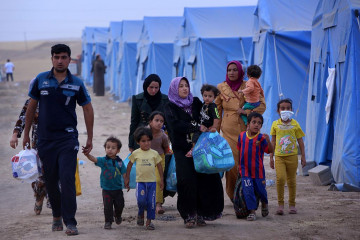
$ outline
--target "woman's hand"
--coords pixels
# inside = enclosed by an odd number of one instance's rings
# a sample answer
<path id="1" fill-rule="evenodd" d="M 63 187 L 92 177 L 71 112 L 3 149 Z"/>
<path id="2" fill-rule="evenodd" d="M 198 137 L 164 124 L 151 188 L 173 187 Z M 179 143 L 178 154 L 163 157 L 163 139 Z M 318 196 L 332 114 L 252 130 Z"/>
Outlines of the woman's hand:
<path id="1" fill-rule="evenodd" d="M 213 133 L 218 131 L 217 130 L 217 129 L 213 127 L 212 127 L 208 129 L 208 131 Z"/>
<path id="2" fill-rule="evenodd" d="M 245 115 L 246 115 L 246 111 L 244 109 L 240 108 L 237 110 L 238 115 L 244 114 Z"/>
<path id="3" fill-rule="evenodd" d="M 10 146 L 15 149 L 17 147 L 18 143 L 17 133 L 13 133 L 13 134 L 10 140 Z"/>
<path id="4" fill-rule="evenodd" d="M 200 131 L 202 132 L 206 132 L 208 130 L 204 125 L 200 125 Z"/>

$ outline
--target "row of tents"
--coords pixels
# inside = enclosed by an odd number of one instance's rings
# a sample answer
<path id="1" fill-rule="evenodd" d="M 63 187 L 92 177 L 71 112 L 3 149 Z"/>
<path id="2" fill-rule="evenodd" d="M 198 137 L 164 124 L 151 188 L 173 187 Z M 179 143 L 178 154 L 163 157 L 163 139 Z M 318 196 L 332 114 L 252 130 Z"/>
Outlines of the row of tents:
<path id="1" fill-rule="evenodd" d="M 279 118 L 275 104 L 282 98 L 292 98 L 296 118 L 306 133 L 305 143 L 307 160 L 330 166 L 335 181 L 339 183 L 348 183 L 360 188 L 360 125 L 360 23 L 359 18 L 360 0 L 259 0 L 257 6 L 249 6 L 206 8 L 185 8 L 183 16 L 177 17 L 145 17 L 140 21 L 131 21 L 111 22 L 109 28 L 87 27 L 83 30 L 82 76 L 87 85 L 92 85 L 91 64 L 96 54 L 100 54 L 107 65 L 105 80 L 106 87 L 118 101 L 128 101 L 132 95 L 143 91 L 142 87 L 144 78 L 152 73 L 158 74 L 163 82 L 161 91 L 166 94 L 172 77 L 185 76 L 189 79 L 192 93 L 196 96 L 200 96 L 200 87 L 205 83 L 216 85 L 225 80 L 227 62 L 238 59 L 245 67 L 254 64 L 259 65 L 263 71 L 260 82 L 264 90 L 267 107 L 264 117 L 263 131 L 269 134 L 272 121 Z"/>

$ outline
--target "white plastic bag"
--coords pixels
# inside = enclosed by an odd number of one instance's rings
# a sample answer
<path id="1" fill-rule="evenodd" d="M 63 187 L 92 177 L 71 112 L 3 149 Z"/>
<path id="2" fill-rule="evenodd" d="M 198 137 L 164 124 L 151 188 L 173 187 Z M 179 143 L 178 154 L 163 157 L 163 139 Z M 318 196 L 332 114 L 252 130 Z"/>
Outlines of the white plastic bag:
<path id="1" fill-rule="evenodd" d="M 26 149 L 21 151 L 17 154 L 11 158 L 13 177 L 19 180 L 21 180 L 30 183 L 34 182 L 39 176 L 39 170 L 38 166 L 39 158 L 37 154 L 37 151 L 33 149 Z"/>

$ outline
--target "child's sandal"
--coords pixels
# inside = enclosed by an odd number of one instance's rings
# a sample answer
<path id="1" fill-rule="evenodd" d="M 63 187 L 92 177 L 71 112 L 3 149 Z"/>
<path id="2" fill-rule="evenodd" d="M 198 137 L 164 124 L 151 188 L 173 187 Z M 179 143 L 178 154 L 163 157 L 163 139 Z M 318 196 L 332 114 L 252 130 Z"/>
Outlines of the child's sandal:
<path id="1" fill-rule="evenodd" d="M 277 210 L 276 213 L 276 215 L 283 215 L 284 213 L 284 206 L 280 205 Z"/>
<path id="2" fill-rule="evenodd" d="M 155 230 L 155 227 L 153 223 L 148 223 L 150 224 L 146 225 L 146 230 Z"/>
<path id="3" fill-rule="evenodd" d="M 297 214 L 297 208 L 296 210 L 295 206 L 290 206 L 289 209 L 289 214 Z"/>

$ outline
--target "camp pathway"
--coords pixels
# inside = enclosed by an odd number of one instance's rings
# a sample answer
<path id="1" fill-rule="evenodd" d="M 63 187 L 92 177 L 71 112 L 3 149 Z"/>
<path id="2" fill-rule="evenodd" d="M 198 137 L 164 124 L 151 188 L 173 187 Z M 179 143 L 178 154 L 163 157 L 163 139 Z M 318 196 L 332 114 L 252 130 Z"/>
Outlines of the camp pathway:
<path id="1" fill-rule="evenodd" d="M 166 213 L 155 220 L 155 231 L 148 231 L 136 225 L 137 208 L 134 190 L 124 191 L 125 201 L 125 208 L 123 214 L 123 221 L 121 225 L 113 224 L 113 230 L 103 230 L 104 220 L 103 207 L 99 179 L 100 169 L 88 161 L 80 152 L 78 156 L 83 163 L 80 167 L 80 176 L 82 187 L 82 195 L 78 197 L 78 208 L 76 216 L 78 223 L 79 235 L 73 239 L 170 239 L 174 240 L 187 239 L 261 239 L 265 238 L 271 239 L 359 239 L 360 220 L 358 214 L 360 210 L 360 193 L 328 192 L 328 186 L 313 186 L 308 177 L 297 176 L 298 188 L 297 201 L 299 214 L 279 216 L 274 215 L 277 206 L 275 185 L 268 187 L 268 193 L 270 213 L 266 218 L 261 217 L 260 211 L 257 212 L 257 221 L 251 222 L 241 219 L 236 219 L 230 200 L 226 196 L 223 218 L 213 222 L 208 222 L 208 226 L 191 229 L 185 229 L 182 221 L 176 209 L 176 198 L 167 197 L 164 206 Z M 44 206 L 41 215 L 37 216 L 33 212 L 34 200 L 30 184 L 17 181 L 12 177 L 10 159 L 15 154 L 21 149 L 21 139 L 19 148 L 14 150 L 8 145 L 13 126 L 26 99 L 29 78 L 19 82 L 0 82 L 0 144 L 1 148 L 0 155 L 1 166 L 0 171 L 0 239 L 63 239 L 65 232 L 51 232 L 51 210 Z M 121 139 L 123 146 L 120 153 L 120 157 L 125 158 L 129 152 L 127 148 L 130 117 L 130 107 L 128 103 L 115 103 L 108 93 L 105 97 L 92 97 L 92 102 L 95 110 L 94 147 L 92 154 L 96 156 L 104 156 L 103 142 L 110 135 L 115 135 Z M 80 145 L 84 145 L 87 137 L 81 107 L 77 107 L 79 137 Z M 275 171 L 269 168 L 268 157 L 265 161 L 267 179 L 275 179 Z M 284 195 L 287 199 L 287 188 Z M 90 94 L 93 89 L 89 88 Z"/>

